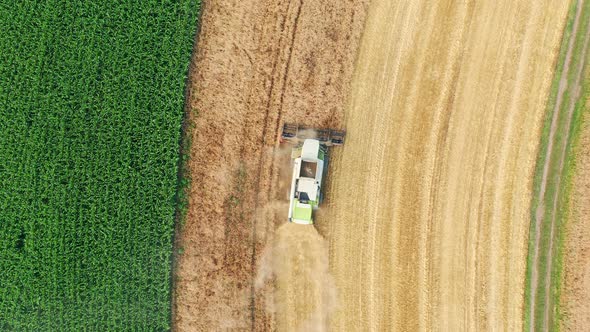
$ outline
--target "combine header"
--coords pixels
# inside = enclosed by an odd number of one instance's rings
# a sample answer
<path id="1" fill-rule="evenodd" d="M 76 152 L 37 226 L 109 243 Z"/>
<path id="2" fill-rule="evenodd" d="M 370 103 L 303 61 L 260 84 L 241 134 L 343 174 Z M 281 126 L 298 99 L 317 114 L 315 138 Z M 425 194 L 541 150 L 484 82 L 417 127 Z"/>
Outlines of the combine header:
<path id="1" fill-rule="evenodd" d="M 328 147 L 333 146 L 338 146 L 344 143 L 345 132 L 328 129 L 320 129 L 303 127 L 292 124 L 285 124 L 281 136 L 281 142 L 293 144 L 291 157 L 293 166 L 292 182 L 289 196 L 290 202 L 288 218 L 290 222 L 294 222 L 300 224 L 313 224 L 313 211 L 317 209 L 322 200 L 322 193 L 321 191 L 328 163 Z"/>

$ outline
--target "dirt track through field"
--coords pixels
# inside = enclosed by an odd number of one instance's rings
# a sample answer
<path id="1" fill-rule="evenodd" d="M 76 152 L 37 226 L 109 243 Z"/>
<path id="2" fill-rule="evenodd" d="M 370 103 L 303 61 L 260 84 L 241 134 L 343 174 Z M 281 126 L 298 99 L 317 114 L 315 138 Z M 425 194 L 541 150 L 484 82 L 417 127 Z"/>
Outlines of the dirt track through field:
<path id="1" fill-rule="evenodd" d="M 582 9 L 584 5 L 584 0 L 578 0 L 576 13 L 564 63 L 563 72 L 559 85 L 558 92 L 553 114 L 541 182 L 538 200 L 545 203 L 548 183 L 552 181 L 558 193 L 553 196 L 551 211 L 557 211 L 561 187 L 562 173 L 566 157 L 571 125 L 576 102 L 580 97 L 581 85 L 583 78 L 586 56 L 590 39 L 590 34 L 586 35 L 580 52 L 582 60 L 573 68 L 571 64 L 577 37 L 581 30 L 580 26 L 585 24 L 581 21 Z M 539 291 L 539 277 L 538 272 L 540 261 L 541 226 L 545 215 L 545 205 L 541 203 L 537 209 L 534 222 L 535 232 L 535 250 L 533 258 L 531 284 L 531 296 L 530 305 L 527 309 L 531 318 L 528 327 L 528 331 L 534 331 L 536 326 L 545 331 L 550 329 L 552 312 L 551 280 L 554 247 L 556 212 L 551 214 L 548 252 L 543 263 L 547 267 L 543 285 L 545 297 L 542 299 L 545 309 L 540 317 L 534 309 L 537 303 L 536 296 Z M 566 112 L 566 122 L 564 132 L 560 134 L 564 137 L 562 145 L 554 146 L 556 133 L 561 112 Z M 549 173 L 552 164 L 557 161 L 556 178 L 550 180 Z M 566 91 L 569 92 L 569 99 L 564 107 L 563 101 L 566 95 Z M 574 71 L 572 76 L 570 73 L 570 69 Z"/>
<path id="2" fill-rule="evenodd" d="M 353 84 L 352 98 L 346 116 L 348 142 L 333 161 L 328 213 L 324 217 L 329 227 L 331 269 L 340 295 L 340 308 L 331 321 L 332 330 L 431 330 L 454 331 L 495 330 L 522 331 L 524 287 L 532 180 L 543 116 L 568 6 L 568 1 L 480 1 L 398 2 L 374 0 L 369 10 Z"/>

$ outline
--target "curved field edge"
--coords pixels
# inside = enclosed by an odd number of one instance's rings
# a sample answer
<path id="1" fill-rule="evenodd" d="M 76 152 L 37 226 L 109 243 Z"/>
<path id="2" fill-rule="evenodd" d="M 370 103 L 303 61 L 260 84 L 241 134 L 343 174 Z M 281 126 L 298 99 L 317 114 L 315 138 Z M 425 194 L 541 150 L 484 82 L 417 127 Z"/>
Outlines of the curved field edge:
<path id="1" fill-rule="evenodd" d="M 195 0 L 177 2 L 144 2 L 133 5 L 128 3 L 52 1 L 45 2 L 23 1 L 10 5 L 0 5 L 0 78 L 0 239 L 0 330 L 63 331 L 98 330 L 166 330 L 170 328 L 170 261 L 176 204 L 178 152 L 183 104 L 183 91 L 195 26 L 197 5 Z"/>
<path id="2" fill-rule="evenodd" d="M 584 101 L 589 92 L 590 84 L 587 78 L 588 69 L 585 63 L 588 55 L 584 46 L 589 27 L 590 15 L 590 1 L 577 1 L 572 3 L 564 33 L 551 94 L 547 104 L 547 112 L 541 139 L 541 144 L 535 172 L 533 199 L 531 203 L 531 225 L 529 233 L 529 250 L 528 250 L 524 313 L 525 329 L 529 330 L 558 329 L 562 315 L 559 305 L 562 282 L 564 236 L 568 213 L 566 208 L 569 204 L 572 175 L 575 164 L 573 151 L 580 133 L 581 115 L 584 109 Z M 567 77 L 563 77 L 569 43 L 573 46 Z M 564 100 L 556 107 L 562 78 L 568 82 L 562 94 Z M 581 5 L 580 26 L 577 32 L 573 31 L 577 8 Z M 572 83 L 581 75 L 585 75 L 580 95 L 576 96 L 578 86 Z M 539 208 L 542 212 L 540 227 L 540 237 L 537 231 L 537 212 Z M 541 194 L 545 166 L 547 166 L 545 195 Z M 548 150 L 551 138 L 555 147 L 548 155 Z M 554 120 L 555 132 L 551 136 L 551 128 Z M 533 273 L 538 274 L 538 281 L 534 282 Z M 573 106 L 572 113 L 566 110 Z M 582 62 L 583 68 L 579 67 Z"/>

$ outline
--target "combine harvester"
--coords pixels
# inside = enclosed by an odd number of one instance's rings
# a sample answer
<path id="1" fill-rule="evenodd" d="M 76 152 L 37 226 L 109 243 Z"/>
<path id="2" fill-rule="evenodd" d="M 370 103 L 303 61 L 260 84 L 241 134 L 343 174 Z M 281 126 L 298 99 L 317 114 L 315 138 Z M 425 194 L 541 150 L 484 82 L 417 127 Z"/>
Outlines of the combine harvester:
<path id="1" fill-rule="evenodd" d="M 292 182 L 289 197 L 290 203 L 288 217 L 289 222 L 309 225 L 313 224 L 313 214 L 322 201 L 322 193 L 321 191 L 328 163 L 328 148 L 331 146 L 338 146 L 343 144 L 344 140 L 345 132 L 336 130 L 308 128 L 290 124 L 285 124 L 281 136 L 281 142 L 289 143 L 293 145 L 291 157 L 293 166 Z"/>

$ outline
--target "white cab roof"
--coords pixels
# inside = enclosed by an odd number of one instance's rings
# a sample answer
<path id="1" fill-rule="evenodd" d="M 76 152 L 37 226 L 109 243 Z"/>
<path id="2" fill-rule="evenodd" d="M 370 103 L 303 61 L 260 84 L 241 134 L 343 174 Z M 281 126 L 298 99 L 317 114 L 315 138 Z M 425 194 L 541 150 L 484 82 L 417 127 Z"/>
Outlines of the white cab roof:
<path id="1" fill-rule="evenodd" d="M 318 140 L 312 139 L 306 139 L 303 144 L 301 156 L 302 159 L 307 160 L 318 160 L 318 156 L 320 147 L 320 144 Z"/>

